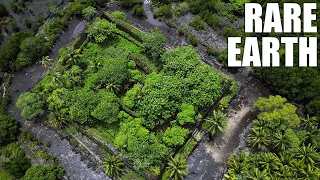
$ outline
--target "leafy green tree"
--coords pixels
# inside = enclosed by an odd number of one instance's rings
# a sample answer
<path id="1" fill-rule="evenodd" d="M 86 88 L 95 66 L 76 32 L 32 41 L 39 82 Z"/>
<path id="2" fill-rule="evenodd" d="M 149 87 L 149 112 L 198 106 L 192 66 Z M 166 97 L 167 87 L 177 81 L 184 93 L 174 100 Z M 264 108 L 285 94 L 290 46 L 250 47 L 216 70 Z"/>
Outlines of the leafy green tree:
<path id="1" fill-rule="evenodd" d="M 116 25 L 115 25 L 104 19 L 102 19 L 98 17 L 98 18 L 95 19 L 93 23 L 89 25 L 87 32 L 88 32 L 88 37 L 93 39 L 97 42 L 100 43 L 105 42 L 108 38 L 112 38 L 113 37 L 116 30 Z"/>
<path id="2" fill-rule="evenodd" d="M 0 172 L 0 179 L 5 180 L 14 180 L 14 177 L 8 173 L 4 172 Z M 1 171 L 3 171 L 2 169 Z"/>
<path id="3" fill-rule="evenodd" d="M 107 176 L 111 176 L 113 178 L 118 179 L 123 174 L 125 166 L 121 159 L 118 157 L 114 155 L 111 155 L 107 154 L 102 164 L 102 168 L 104 169 Z"/>
<path id="4" fill-rule="evenodd" d="M 35 117 L 43 114 L 44 112 L 43 107 L 44 103 L 42 99 L 38 94 L 29 92 L 27 92 L 25 93 L 20 95 L 18 100 L 16 104 L 22 111 L 21 115 L 25 118 L 27 119 L 31 119 L 35 118 Z"/>
<path id="5" fill-rule="evenodd" d="M 3 162 L 9 161 L 14 158 L 19 157 L 24 157 L 24 152 L 20 147 L 20 143 L 16 142 L 17 143 L 13 143 L 9 144 L 3 148 L 1 150 L 1 155 L 3 159 Z"/>
<path id="6" fill-rule="evenodd" d="M 188 130 L 186 129 L 184 129 L 178 126 L 174 126 L 170 128 L 167 128 L 163 136 L 163 141 L 169 146 L 173 147 L 181 145 L 184 143 L 186 135 L 188 134 Z"/>
<path id="7" fill-rule="evenodd" d="M 82 124 L 86 123 L 87 122 L 92 122 L 91 113 L 96 107 L 99 103 L 99 95 L 98 95 L 91 91 L 79 90 L 73 93 L 72 96 L 72 100 L 70 108 L 70 111 L 71 119 Z"/>
<path id="8" fill-rule="evenodd" d="M 26 157 L 17 157 L 10 160 L 11 161 L 4 162 L 3 161 L 2 166 L 8 173 L 17 178 L 21 178 L 30 167 L 31 167 L 30 160 L 25 158 Z"/>
<path id="9" fill-rule="evenodd" d="M 183 180 L 185 175 L 187 174 L 187 169 L 188 165 L 184 157 L 179 155 L 177 155 L 177 156 L 173 158 L 171 157 L 168 163 L 166 170 L 169 175 L 169 177 L 174 179 L 175 180 Z"/>
<path id="10" fill-rule="evenodd" d="M 166 39 L 164 35 L 162 34 L 161 33 L 159 29 L 155 28 L 156 29 L 153 29 L 146 34 L 143 40 L 143 45 L 145 53 L 155 60 L 159 59 L 161 55 L 165 52 L 165 44 L 167 40 Z"/>
<path id="11" fill-rule="evenodd" d="M 194 106 L 189 104 L 183 103 L 182 103 L 180 107 L 181 110 L 182 111 L 177 114 L 177 121 L 178 121 L 180 125 L 184 125 L 188 123 L 194 123 L 195 116 L 196 112 Z"/>
<path id="12" fill-rule="evenodd" d="M 222 83 L 222 75 L 216 72 L 210 67 L 206 65 L 201 64 L 200 56 L 197 53 L 191 46 L 185 46 L 170 50 L 163 54 L 161 61 L 166 65 L 163 65 L 163 74 L 171 76 L 177 76 L 182 82 L 184 86 L 184 91 L 182 91 L 184 97 L 184 101 L 189 104 L 194 105 L 196 108 L 205 107 L 213 104 L 218 97 L 220 97 L 222 89 L 221 85 Z"/>
<path id="13" fill-rule="evenodd" d="M 118 20 L 125 21 L 126 23 L 127 19 L 126 14 L 123 12 L 119 11 L 115 11 L 111 13 L 111 17 L 112 17 L 116 19 L 120 19 Z"/>
<path id="14" fill-rule="evenodd" d="M 22 178 L 21 180 L 61 180 L 63 177 L 64 171 L 61 166 L 56 166 L 52 164 L 48 165 L 37 165 L 33 166 L 27 170 L 25 174 Z"/>
<path id="15" fill-rule="evenodd" d="M 286 103 L 286 99 L 279 96 L 271 96 L 268 98 L 259 98 L 255 105 L 262 112 L 258 115 L 258 119 L 262 121 L 264 121 L 264 123 L 268 128 L 275 129 L 284 130 L 288 128 L 296 128 L 301 123 L 300 119 L 296 113 L 296 108 L 293 104 Z"/>
<path id="16" fill-rule="evenodd" d="M 134 87 L 127 91 L 127 93 L 126 93 L 124 98 L 123 99 L 124 104 L 128 107 L 130 108 L 134 107 L 135 103 L 135 100 L 139 97 L 139 93 L 140 93 L 142 87 L 143 87 L 142 85 L 138 83 L 139 84 L 135 84 Z"/>
<path id="17" fill-rule="evenodd" d="M 83 9 L 82 13 L 85 18 L 89 20 L 95 16 L 97 12 L 96 10 L 97 9 L 91 6 L 86 7 L 88 8 Z"/>
<path id="18" fill-rule="evenodd" d="M 5 171 L 16 178 L 21 178 L 30 167 L 31 167 L 30 160 L 25 157 L 24 151 L 20 148 L 20 144 L 18 143 L 12 143 L 1 149 L 1 155 L 2 159 L 1 166 Z"/>
<path id="19" fill-rule="evenodd" d="M 3 69 L 3 70 L 7 71 L 11 70 L 15 70 L 20 67 L 17 67 L 15 66 L 16 60 L 18 55 L 20 51 L 20 45 L 23 40 L 31 36 L 31 34 L 27 32 L 22 31 L 20 32 L 14 33 L 13 35 L 8 42 L 0 47 L 0 64 Z"/>
<path id="20" fill-rule="evenodd" d="M 117 117 L 120 111 L 119 110 L 119 105 L 117 101 L 117 97 L 112 93 L 106 93 L 102 96 L 102 100 L 100 102 L 91 114 L 94 117 L 104 122 L 111 123 L 112 123 L 118 120 Z"/>
<path id="21" fill-rule="evenodd" d="M 206 119 L 205 120 L 203 127 L 211 136 L 211 138 L 217 134 L 219 133 L 223 133 L 225 128 L 226 128 L 227 122 L 227 115 L 222 113 L 222 112 L 214 110 L 212 116 Z"/>
<path id="22" fill-rule="evenodd" d="M 231 12 L 236 13 L 240 15 L 243 14 L 244 10 L 244 5 L 245 3 L 249 3 L 251 1 L 249 0 L 230 0 L 230 3 L 228 5 L 228 10 Z"/>
<path id="23" fill-rule="evenodd" d="M 132 14 L 136 16 L 141 17 L 145 16 L 145 12 L 142 6 L 143 5 L 137 4 L 139 5 L 135 5 L 132 10 Z"/>
<path id="24" fill-rule="evenodd" d="M 4 114 L 0 114 L 0 146 L 2 146 L 6 144 L 15 140 L 18 130 L 16 119 L 11 116 Z"/>
<path id="25" fill-rule="evenodd" d="M 165 76 L 162 74 L 149 74 L 146 78 L 144 88 L 143 86 L 143 91 L 141 94 L 142 97 L 137 101 L 138 108 L 137 113 L 141 116 L 145 118 L 145 125 L 149 128 L 153 128 L 157 125 L 161 125 L 162 124 L 176 113 L 177 110 L 182 99 L 181 89 L 182 85 L 180 81 L 177 77 L 173 76 Z"/>
<path id="26" fill-rule="evenodd" d="M 169 149 L 160 141 L 160 137 L 157 137 L 154 133 L 150 133 L 150 131 L 141 125 L 145 121 L 140 118 L 132 118 L 125 122 L 120 123 L 120 129 L 115 138 L 114 143 L 117 148 L 126 151 L 128 156 L 129 157 L 134 160 L 134 165 L 139 168 L 144 170 L 150 168 L 151 165 L 160 165 L 163 161 L 169 151 Z"/>
<path id="27" fill-rule="evenodd" d="M 21 57 L 29 59 L 32 62 L 34 62 L 39 58 L 45 53 L 45 38 L 40 36 L 36 36 L 38 37 L 31 37 L 24 40 L 22 42 L 20 46 Z M 18 58 L 19 60 L 19 57 Z"/>
<path id="28" fill-rule="evenodd" d="M 109 59 L 104 62 L 102 67 L 101 67 L 97 73 L 97 78 L 96 83 L 100 83 L 100 87 L 105 87 L 110 91 L 115 93 L 119 92 L 121 86 L 128 80 L 129 76 L 127 68 L 127 64 L 126 60 L 122 59 Z"/>

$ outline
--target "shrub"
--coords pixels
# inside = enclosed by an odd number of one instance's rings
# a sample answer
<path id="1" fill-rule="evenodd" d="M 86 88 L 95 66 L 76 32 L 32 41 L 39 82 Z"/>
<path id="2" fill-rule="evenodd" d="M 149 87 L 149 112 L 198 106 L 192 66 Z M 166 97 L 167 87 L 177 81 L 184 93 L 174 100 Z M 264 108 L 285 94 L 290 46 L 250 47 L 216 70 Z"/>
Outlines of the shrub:
<path id="1" fill-rule="evenodd" d="M 95 41 L 100 43 L 103 42 L 109 38 L 113 37 L 114 33 L 116 30 L 116 25 L 111 23 L 108 21 L 104 19 L 98 18 L 94 19 L 96 20 L 91 24 L 90 24 L 87 31 L 88 33 L 88 37 L 94 39 Z"/>
<path id="2" fill-rule="evenodd" d="M 192 19 L 189 23 L 189 25 L 195 28 L 196 30 L 200 30 L 205 28 L 206 24 L 201 18 L 200 16 L 196 16 L 196 17 Z"/>
<path id="3" fill-rule="evenodd" d="M 196 35 L 191 34 L 189 38 L 190 38 L 190 41 L 193 46 L 197 46 L 200 42 L 201 41 L 194 36 Z"/>
<path id="4" fill-rule="evenodd" d="M 168 18 L 172 17 L 172 5 L 170 4 L 166 5 L 164 5 L 159 7 L 155 14 L 155 17 L 164 17 Z"/>
<path id="5" fill-rule="evenodd" d="M 166 39 L 164 35 L 162 34 L 158 28 L 156 28 L 152 30 L 145 35 L 144 42 L 143 44 L 144 50 L 148 56 L 154 59 L 159 59 L 161 55 L 165 52 L 165 47 Z"/>
<path id="6" fill-rule="evenodd" d="M 0 146 L 6 145 L 6 144 L 15 140 L 18 130 L 17 123 L 15 119 L 11 116 L 3 114 L 0 114 Z"/>
<path id="7" fill-rule="evenodd" d="M 64 172 L 64 170 L 59 165 L 58 167 L 52 164 L 50 165 L 36 165 L 28 169 L 25 174 L 21 180 L 39 180 L 37 179 L 46 180 L 61 180 L 63 176 Z"/>
<path id="8" fill-rule="evenodd" d="M 91 6 L 86 7 L 88 8 L 83 9 L 82 13 L 83 15 L 86 19 L 90 19 L 94 17 L 96 14 L 97 13 L 96 8 L 95 8 Z"/>
<path id="9" fill-rule="evenodd" d="M 138 5 L 134 6 L 134 8 L 132 10 L 132 14 L 136 16 L 141 17 L 145 16 L 145 13 L 143 8 L 142 5 Z"/>
<path id="10" fill-rule="evenodd" d="M 189 10 L 190 9 L 188 4 L 185 2 L 181 3 L 178 4 L 178 5 L 174 7 L 174 14 L 177 16 L 182 16 L 186 14 L 187 14 L 187 13 Z"/>
<path id="11" fill-rule="evenodd" d="M 23 20 L 24 25 L 28 28 L 31 28 L 32 24 L 28 18 L 26 16 Z"/>
<path id="12" fill-rule="evenodd" d="M 117 19 L 121 20 L 126 22 L 127 21 L 126 14 L 124 12 L 118 11 L 114 11 L 116 12 L 111 13 L 111 17 Z"/>

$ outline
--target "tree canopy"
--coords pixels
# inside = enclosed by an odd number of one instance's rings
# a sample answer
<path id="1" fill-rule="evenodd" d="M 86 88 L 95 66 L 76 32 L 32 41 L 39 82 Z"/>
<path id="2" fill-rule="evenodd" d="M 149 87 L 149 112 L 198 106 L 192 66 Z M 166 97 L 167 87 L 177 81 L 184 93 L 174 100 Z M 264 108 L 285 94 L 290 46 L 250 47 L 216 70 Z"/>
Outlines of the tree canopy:
<path id="1" fill-rule="evenodd" d="M 63 176 L 64 172 L 64 171 L 61 167 L 53 165 L 54 164 L 51 164 L 47 165 L 37 165 L 33 166 L 27 170 L 25 174 L 22 178 L 22 180 L 61 180 Z"/>
<path id="2" fill-rule="evenodd" d="M 88 33 L 88 37 L 93 39 L 97 42 L 100 43 L 104 42 L 109 38 L 111 38 L 116 30 L 116 26 L 108 21 L 104 19 L 102 19 L 98 17 L 90 24 L 87 31 Z"/>

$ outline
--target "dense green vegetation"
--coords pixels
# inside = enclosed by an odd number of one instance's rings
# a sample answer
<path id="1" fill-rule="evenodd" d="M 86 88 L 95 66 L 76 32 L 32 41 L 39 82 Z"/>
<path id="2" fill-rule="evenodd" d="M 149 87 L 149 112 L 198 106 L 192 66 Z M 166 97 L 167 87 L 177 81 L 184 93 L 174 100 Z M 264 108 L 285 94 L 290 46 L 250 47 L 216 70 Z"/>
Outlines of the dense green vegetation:
<path id="1" fill-rule="evenodd" d="M 28 169 L 22 179 L 23 180 L 61 180 L 63 176 L 64 172 L 64 170 L 60 167 L 58 167 L 54 165 L 35 165 Z"/>
<path id="2" fill-rule="evenodd" d="M 1 164 L 0 163 L 2 169 L 7 173 L 11 175 L 12 177 L 19 178 L 23 177 L 25 172 L 31 167 L 30 161 L 29 159 L 25 157 L 25 155 L 24 151 L 20 148 L 20 144 L 18 143 L 12 143 L 1 149 L 1 155 L 2 159 Z"/>
<path id="3" fill-rule="evenodd" d="M 292 36 L 292 34 L 279 33 L 263 34 L 248 34 L 244 33 L 244 24 L 240 22 L 244 15 L 244 3 L 249 2 L 259 2 L 265 10 L 266 4 L 275 1 L 265 0 L 261 1 L 251 0 L 229 0 L 225 1 L 219 0 L 212 0 L 208 1 L 204 0 L 188 1 L 181 1 L 157 0 L 153 4 L 157 7 L 154 11 L 155 16 L 170 18 L 172 14 L 176 17 L 172 18 L 171 19 L 174 24 L 175 18 L 185 14 L 180 12 L 188 12 L 188 11 L 197 16 L 188 23 L 197 30 L 203 29 L 207 26 L 209 26 L 221 34 L 226 37 L 235 36 L 245 37 L 248 36 L 254 36 L 261 37 L 266 36 L 279 37 Z M 282 66 L 279 68 L 256 68 L 255 73 L 257 77 L 263 79 L 270 87 L 273 91 L 289 99 L 306 106 L 309 114 L 316 116 L 320 116 L 320 111 L 319 107 L 320 103 L 320 96 L 317 89 L 320 87 L 320 83 L 319 68 L 303 68 L 297 67 L 298 59 L 298 46 L 295 46 L 294 55 L 295 67 L 291 68 L 283 67 L 285 55 L 281 52 Z M 208 53 L 219 57 L 225 67 L 227 63 L 227 50 L 219 51 L 214 50 L 209 46 L 207 46 L 207 51 Z M 200 43 L 195 37 L 194 35 L 188 33 L 181 29 L 178 30 L 182 33 L 190 36 L 190 40 L 193 45 Z M 313 22 L 319 26 L 320 20 L 319 15 L 320 11 L 316 11 L 318 17 L 317 22 Z M 280 3 L 280 8 L 282 8 L 281 4 L 293 1 L 283 0 L 278 2 Z M 303 4 L 307 1 L 295 1 L 295 3 Z M 318 2 L 315 0 L 310 0 L 309 2 Z M 303 34 L 298 34 L 298 36 L 306 36 Z M 318 10 L 320 5 L 318 3 Z M 319 37 L 319 34 L 315 35 Z"/>
<path id="4" fill-rule="evenodd" d="M 216 72 L 208 66 L 201 63 L 200 58 L 196 51 L 190 46 L 181 47 L 167 51 L 163 48 L 167 39 L 156 29 L 151 31 L 140 37 L 135 44 L 129 41 L 132 37 L 121 31 L 112 23 L 104 19 L 96 18 L 88 27 L 88 36 L 90 41 L 79 49 L 75 49 L 71 46 L 60 51 L 60 57 L 55 71 L 48 72 L 44 79 L 29 92 L 20 96 L 17 105 L 23 109 L 22 115 L 29 119 L 33 119 L 45 112 L 49 112 L 48 124 L 59 126 L 73 122 L 94 128 L 107 127 L 106 132 L 111 132 L 115 135 L 109 139 L 119 151 L 133 161 L 133 165 L 141 170 L 146 170 L 158 176 L 161 168 L 165 168 L 164 163 L 186 140 L 192 126 L 196 122 L 195 118 L 196 114 L 205 113 L 205 109 L 212 106 L 222 95 L 226 91 L 225 95 L 232 94 L 235 89 L 228 91 L 230 82 L 236 88 L 236 84 L 229 79 Z M 111 161 L 121 165 L 120 161 L 108 155 L 103 166 L 109 175 L 119 177 L 122 173 L 122 168 L 113 167 Z M 184 153 L 183 160 L 195 143 L 188 143 L 191 148 L 189 146 Z M 118 13 L 113 15 L 120 21 L 124 16 Z M 138 40 L 143 40 L 142 44 Z"/>
<path id="5" fill-rule="evenodd" d="M 296 113 L 296 108 L 293 104 L 288 103 L 286 99 L 279 96 L 271 96 L 268 98 L 259 98 L 255 105 L 260 112 L 257 117 L 253 122 L 253 126 L 249 135 L 248 140 L 250 149 L 248 153 L 244 152 L 232 156 L 228 162 L 228 174 L 225 176 L 229 179 L 315 179 L 319 179 L 320 175 L 319 162 L 320 162 L 319 147 L 320 140 L 319 135 L 319 120 L 316 118 L 309 118 L 309 116 L 305 118 L 299 117 Z"/>
<path id="6" fill-rule="evenodd" d="M 75 15 L 81 15 L 85 8 L 86 10 L 84 16 L 92 16 L 92 8 L 91 13 L 87 7 L 96 5 L 94 0 L 85 1 L 77 0 L 76 1 L 68 3 L 66 8 L 60 11 L 55 8 L 52 8 L 52 12 L 54 13 L 54 18 L 50 19 L 43 25 L 42 30 L 38 35 L 34 35 L 38 29 L 38 27 L 43 23 L 43 19 L 39 18 L 37 23 L 40 24 L 33 30 L 35 30 L 33 34 L 21 31 L 16 33 L 10 38 L 9 42 L 5 44 L 0 47 L 0 64 L 2 71 L 9 72 L 18 70 L 31 64 L 39 60 L 43 56 L 48 53 L 50 48 L 55 42 L 59 35 L 67 26 L 67 24 L 71 17 Z M 26 26 L 33 26 L 29 19 L 25 18 L 24 22 Z M 11 22 L 13 29 L 19 29 L 14 21 Z"/>

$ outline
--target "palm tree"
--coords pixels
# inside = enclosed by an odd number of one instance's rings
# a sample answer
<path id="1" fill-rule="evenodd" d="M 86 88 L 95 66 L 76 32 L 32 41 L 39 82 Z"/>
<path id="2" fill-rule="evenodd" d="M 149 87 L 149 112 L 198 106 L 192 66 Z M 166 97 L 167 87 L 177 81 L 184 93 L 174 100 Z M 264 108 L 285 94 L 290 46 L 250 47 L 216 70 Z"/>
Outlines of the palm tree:
<path id="1" fill-rule="evenodd" d="M 80 56 L 80 51 L 78 50 L 74 51 L 73 51 L 69 53 L 66 57 L 67 57 L 67 63 L 68 65 L 72 65 L 77 64 L 80 60 L 82 56 L 81 54 Z"/>
<path id="2" fill-rule="evenodd" d="M 293 179 L 291 178 L 293 174 L 292 171 L 292 170 L 289 166 L 285 165 L 284 166 L 280 166 L 279 170 L 274 172 L 274 174 L 278 177 L 276 178 L 285 179 Z"/>
<path id="3" fill-rule="evenodd" d="M 281 132 L 277 131 L 273 136 L 272 141 L 273 147 L 277 152 L 286 150 L 289 147 L 290 143 L 290 142 L 287 136 L 283 135 Z"/>
<path id="4" fill-rule="evenodd" d="M 279 169 L 281 165 L 280 159 L 274 154 L 269 152 L 270 153 L 261 153 L 260 155 L 259 162 L 263 168 L 265 170 L 270 173 L 271 172 L 273 172 Z"/>
<path id="5" fill-rule="evenodd" d="M 257 168 L 253 168 L 255 169 L 249 171 L 247 175 L 247 179 L 250 180 L 267 180 L 270 178 L 266 175 L 268 175 L 266 170 L 261 171 Z"/>
<path id="6" fill-rule="evenodd" d="M 220 112 L 221 111 L 215 111 L 214 109 L 212 116 L 206 119 L 205 120 L 204 126 L 203 126 L 206 131 L 210 134 L 210 138 L 211 140 L 213 136 L 219 133 L 223 133 L 225 128 L 226 128 L 227 122 L 227 115 Z"/>
<path id="7" fill-rule="evenodd" d="M 263 145 L 264 145 L 268 144 L 269 140 L 268 139 L 267 132 L 263 129 L 252 128 L 252 130 L 248 137 L 250 144 L 254 147 L 258 149 L 261 149 Z"/>
<path id="8" fill-rule="evenodd" d="M 314 117 L 310 118 L 308 114 L 306 120 L 305 118 L 301 118 L 301 126 L 303 129 L 310 130 L 314 129 L 314 128 L 317 124 L 317 119 Z"/>
<path id="9" fill-rule="evenodd" d="M 184 177 L 187 173 L 187 169 L 188 165 L 184 157 L 179 155 L 178 155 L 174 158 L 171 157 L 168 163 L 168 166 L 166 172 L 169 176 L 170 178 L 174 178 L 174 180 L 180 180 L 184 179 Z"/>
<path id="10" fill-rule="evenodd" d="M 107 91 L 112 92 L 116 94 L 119 92 L 120 92 L 120 88 L 121 86 L 117 84 L 111 83 L 110 83 L 106 86 L 106 90 L 109 90 Z"/>
<path id="11" fill-rule="evenodd" d="M 303 170 L 306 167 L 303 161 L 302 160 L 292 159 L 289 164 L 292 174 L 295 179 L 298 179 L 299 175 Z"/>
<path id="12" fill-rule="evenodd" d="M 316 167 L 310 164 L 308 164 L 306 168 L 305 168 L 300 172 L 302 173 L 304 178 L 302 179 L 320 179 L 320 172 L 319 168 Z"/>
<path id="13" fill-rule="evenodd" d="M 59 111 L 54 113 L 52 111 L 49 115 L 48 122 L 53 128 L 62 128 L 66 125 L 68 124 L 68 119 L 65 115 L 65 114 Z"/>
<path id="14" fill-rule="evenodd" d="M 253 127 L 258 128 L 262 128 L 260 129 L 264 128 L 266 123 L 261 120 L 254 120 L 253 123 Z"/>
<path id="15" fill-rule="evenodd" d="M 306 145 L 308 144 L 312 144 L 311 145 L 316 147 L 318 145 L 317 140 L 319 136 L 320 132 L 318 128 L 315 126 L 311 127 L 310 128 L 307 132 L 303 139 L 302 138 L 302 143 Z"/>
<path id="16" fill-rule="evenodd" d="M 46 68 L 48 68 L 52 63 L 52 59 L 48 56 L 44 56 L 42 59 L 41 64 Z"/>
<path id="17" fill-rule="evenodd" d="M 319 162 L 320 158 L 319 155 L 310 144 L 306 146 L 303 143 L 303 146 L 297 149 L 296 153 L 295 151 L 295 155 L 298 159 L 302 160 L 305 164 L 316 164 L 314 163 Z"/>
<path id="18" fill-rule="evenodd" d="M 105 171 L 106 175 L 111 177 L 115 179 L 119 179 L 119 178 L 122 174 L 124 170 L 125 165 L 124 164 L 120 158 L 114 155 L 106 155 L 106 156 L 103 163 L 102 161 L 102 167 Z"/>

